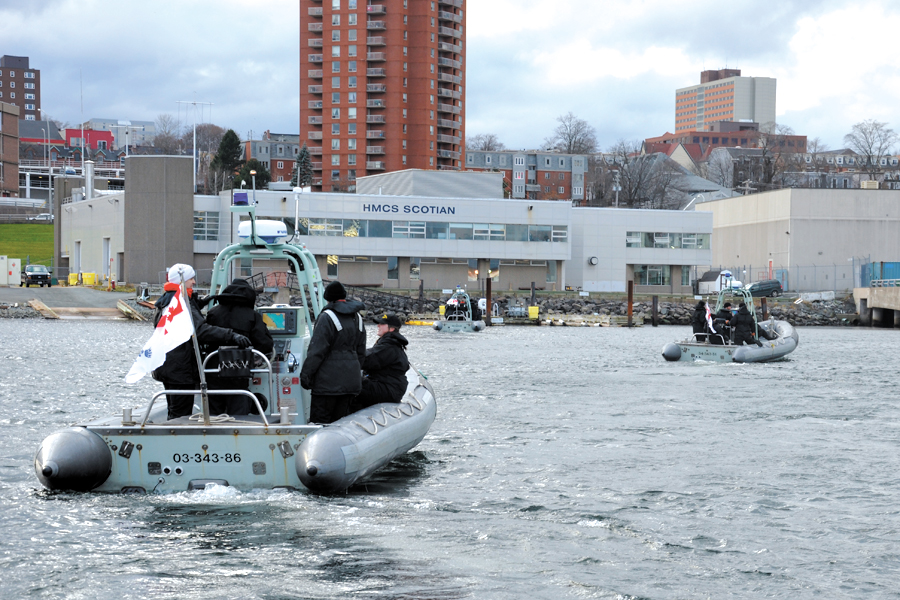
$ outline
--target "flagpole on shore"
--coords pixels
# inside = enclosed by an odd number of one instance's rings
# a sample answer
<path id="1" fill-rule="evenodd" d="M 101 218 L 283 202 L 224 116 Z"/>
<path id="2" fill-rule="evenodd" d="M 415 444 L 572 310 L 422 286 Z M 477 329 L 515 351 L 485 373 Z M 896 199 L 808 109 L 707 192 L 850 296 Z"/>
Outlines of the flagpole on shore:
<path id="1" fill-rule="evenodd" d="M 203 367 L 199 345 L 196 334 L 196 328 L 193 322 L 192 309 L 185 286 L 183 268 L 179 268 L 179 274 L 181 282 L 180 287 L 182 297 L 188 317 L 191 323 L 192 331 L 191 337 L 199 372 L 201 397 L 201 409 L 204 425 L 211 425 L 210 419 L 208 390 Z"/>

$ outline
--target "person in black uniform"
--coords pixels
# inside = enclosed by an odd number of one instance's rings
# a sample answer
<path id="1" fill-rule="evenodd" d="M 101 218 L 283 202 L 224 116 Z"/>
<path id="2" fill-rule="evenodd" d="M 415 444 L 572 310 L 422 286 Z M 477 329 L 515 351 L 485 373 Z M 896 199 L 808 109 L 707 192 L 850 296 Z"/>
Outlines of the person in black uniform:
<path id="1" fill-rule="evenodd" d="M 157 300 L 154 327 L 158 324 L 163 311 L 170 303 L 177 292 L 183 279 L 189 299 L 192 320 L 198 343 L 202 345 L 224 345 L 229 344 L 241 347 L 250 347 L 250 341 L 247 337 L 230 329 L 208 324 L 203 317 L 198 301 L 193 294 L 193 286 L 195 282 L 195 271 L 190 265 L 176 264 L 169 269 L 163 295 Z M 153 372 L 154 379 L 162 382 L 167 390 L 174 389 L 182 390 L 199 389 L 200 383 L 199 369 L 192 340 L 188 340 L 167 353 L 165 362 Z M 192 415 L 194 396 L 189 394 L 167 394 L 168 419 Z"/>
<path id="2" fill-rule="evenodd" d="M 379 338 L 372 348 L 368 349 L 363 364 L 364 376 L 362 382 L 362 390 L 352 404 L 351 412 L 383 402 L 399 403 L 407 390 L 408 384 L 406 374 L 409 369 L 409 362 L 406 355 L 407 339 L 399 333 L 402 323 L 398 316 L 385 314 L 377 321 Z"/>
<path id="3" fill-rule="evenodd" d="M 244 279 L 235 279 L 222 292 L 214 297 L 217 304 L 209 310 L 206 319 L 207 323 L 222 327 L 228 327 L 250 339 L 253 349 L 271 357 L 274 346 L 274 341 L 263 321 L 262 316 L 254 310 L 257 296 L 256 290 Z M 256 411 L 255 405 L 250 398 L 244 395 L 221 395 L 215 394 L 209 396 L 210 414 L 246 415 Z M 250 377 L 233 378 L 210 374 L 208 378 L 209 389 L 249 389 Z M 218 367 L 218 361 L 215 357 L 208 362 L 208 368 Z M 208 351 L 214 351 L 217 347 L 207 347 Z"/>
<path id="4" fill-rule="evenodd" d="M 757 340 L 755 332 L 755 320 L 744 302 L 740 302 L 737 314 L 729 321 L 734 330 L 734 341 L 735 345 L 742 345 L 745 341 L 748 345 L 755 344 L 762 346 L 761 342 Z"/>
<path id="5" fill-rule="evenodd" d="M 358 312 L 366 308 L 363 303 L 346 299 L 346 290 L 338 281 L 332 281 L 324 290 L 323 297 L 328 302 L 317 318 L 304 363 L 300 375 L 301 386 L 312 391 L 310 421 L 314 423 L 332 423 L 348 414 L 351 401 L 359 394 L 362 384 L 361 368 L 365 357 L 366 334 L 362 318 Z"/>
<path id="6" fill-rule="evenodd" d="M 730 333 L 731 329 L 728 323 L 732 318 L 734 316 L 731 310 L 732 306 L 730 302 L 725 302 L 723 306 L 716 314 L 714 320 L 715 326 L 719 334 L 722 335 L 711 336 L 711 342 L 720 345 L 727 342 L 730 338 Z"/>

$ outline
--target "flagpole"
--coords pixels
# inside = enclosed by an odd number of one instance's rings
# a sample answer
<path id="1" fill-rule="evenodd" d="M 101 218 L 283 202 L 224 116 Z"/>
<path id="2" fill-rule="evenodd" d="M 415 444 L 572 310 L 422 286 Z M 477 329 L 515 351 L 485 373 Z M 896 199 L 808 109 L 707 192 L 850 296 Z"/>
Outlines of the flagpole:
<path id="1" fill-rule="evenodd" d="M 180 281 L 181 279 L 180 288 L 182 296 L 182 301 L 186 304 L 185 308 L 191 323 L 192 331 L 191 336 L 200 378 L 201 404 L 201 410 L 203 418 L 203 424 L 208 426 L 211 424 L 210 419 L 208 391 L 198 342 L 196 334 L 196 327 L 194 326 L 192 314 L 192 307 L 186 291 L 183 269 L 179 268 Z"/>

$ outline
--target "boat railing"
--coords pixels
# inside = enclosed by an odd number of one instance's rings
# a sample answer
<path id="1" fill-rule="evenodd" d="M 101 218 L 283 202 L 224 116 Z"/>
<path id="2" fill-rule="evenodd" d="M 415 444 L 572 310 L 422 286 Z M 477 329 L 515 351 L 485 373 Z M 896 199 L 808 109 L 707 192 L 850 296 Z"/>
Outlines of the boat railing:
<path id="1" fill-rule="evenodd" d="M 144 427 L 147 423 L 152 408 L 158 398 L 167 395 L 194 395 L 201 394 L 203 390 L 192 390 L 170 389 L 158 392 L 153 396 L 143 416 L 140 426 Z M 245 395 L 252 399 L 255 404 L 266 428 L 269 424 L 264 411 L 255 395 L 246 390 L 207 390 L 207 395 Z M 214 416 L 211 420 L 215 421 Z"/>
<path id="2" fill-rule="evenodd" d="M 259 351 L 254 349 L 250 349 L 254 356 L 258 357 L 265 363 L 265 368 L 251 368 L 249 373 L 267 373 L 267 377 L 269 394 L 268 398 L 271 399 L 274 407 L 274 397 L 272 381 L 272 365 L 266 355 Z M 205 374 L 216 374 L 220 373 L 220 367 L 208 368 L 207 365 L 211 358 L 218 355 L 219 351 L 215 350 L 207 355 L 203 362 L 203 370 Z M 263 414 L 263 412 L 260 407 L 260 414 Z M 258 399 L 256 403 L 259 408 Z M 253 396 L 255 400 L 257 398 Z"/>

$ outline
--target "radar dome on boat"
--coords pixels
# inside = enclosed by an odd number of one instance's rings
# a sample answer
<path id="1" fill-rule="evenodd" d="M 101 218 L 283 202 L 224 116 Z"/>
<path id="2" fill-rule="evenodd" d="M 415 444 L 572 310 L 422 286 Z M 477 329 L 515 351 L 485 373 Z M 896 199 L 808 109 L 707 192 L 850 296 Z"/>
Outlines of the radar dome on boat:
<path id="1" fill-rule="evenodd" d="M 282 221 L 266 220 L 256 220 L 256 234 L 268 244 L 279 243 L 279 238 L 283 240 L 289 236 L 286 225 Z M 249 237 L 251 232 L 251 225 L 250 221 L 244 221 L 239 224 L 238 231 L 238 238 L 245 239 Z"/>

